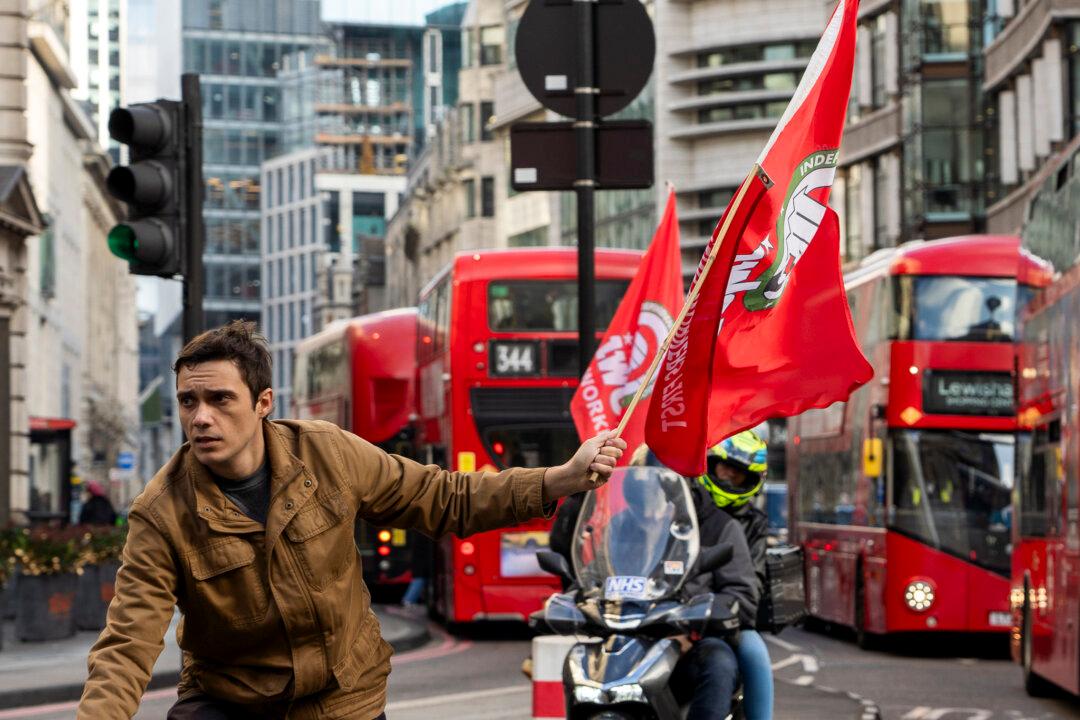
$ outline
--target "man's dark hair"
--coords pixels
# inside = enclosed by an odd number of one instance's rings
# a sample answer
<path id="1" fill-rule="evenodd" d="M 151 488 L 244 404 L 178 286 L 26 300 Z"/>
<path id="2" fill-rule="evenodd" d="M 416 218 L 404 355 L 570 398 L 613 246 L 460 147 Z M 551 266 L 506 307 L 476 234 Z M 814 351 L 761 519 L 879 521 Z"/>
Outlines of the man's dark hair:
<path id="1" fill-rule="evenodd" d="M 271 387 L 272 377 L 272 361 L 266 338 L 256 330 L 256 325 L 253 321 L 235 320 L 223 326 L 207 331 L 192 339 L 182 350 L 174 363 L 173 370 L 178 375 L 181 368 L 217 360 L 229 360 L 235 364 L 251 393 L 253 406 L 264 389 Z"/>

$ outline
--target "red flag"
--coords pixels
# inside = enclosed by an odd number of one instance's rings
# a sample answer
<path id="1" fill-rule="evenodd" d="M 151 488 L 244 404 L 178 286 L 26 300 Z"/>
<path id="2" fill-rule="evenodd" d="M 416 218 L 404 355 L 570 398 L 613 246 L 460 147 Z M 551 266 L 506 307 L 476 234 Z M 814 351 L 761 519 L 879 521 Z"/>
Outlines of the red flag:
<path id="1" fill-rule="evenodd" d="M 669 193 L 665 210 L 650 247 L 643 257 L 639 270 L 630 284 L 589 367 L 571 401 L 570 408 L 579 435 L 584 439 L 617 426 L 629 402 L 640 386 L 648 368 L 674 323 L 674 318 L 683 302 L 678 224 L 674 191 Z M 645 416 L 640 412 L 630 418 L 621 435 L 629 446 L 623 460 L 628 461 L 634 449 L 643 441 Z M 643 393 L 641 402 L 646 403 L 651 391 L 651 385 Z"/>
<path id="2" fill-rule="evenodd" d="M 852 73 L 856 33 L 857 0 L 840 0 L 792 100 L 751 172 L 723 216 L 704 254 L 691 290 L 691 303 L 660 368 L 647 421 L 646 440 L 662 461 L 680 473 L 693 476 L 703 472 L 706 447 L 771 417 L 790 415 L 846 399 L 854 389 L 871 378 L 873 372 L 855 341 L 839 268 L 838 218 L 826 205 L 836 167 Z M 706 275 L 705 268 L 710 262 L 716 266 Z"/>

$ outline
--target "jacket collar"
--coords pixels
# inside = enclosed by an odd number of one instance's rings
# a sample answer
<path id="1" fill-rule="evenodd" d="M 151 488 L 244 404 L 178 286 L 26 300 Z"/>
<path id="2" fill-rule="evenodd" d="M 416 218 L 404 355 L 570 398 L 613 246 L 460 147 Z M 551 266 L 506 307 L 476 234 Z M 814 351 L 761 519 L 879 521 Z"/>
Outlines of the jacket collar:
<path id="1" fill-rule="evenodd" d="M 214 480 L 208 468 L 196 459 L 189 442 L 184 444 L 185 462 L 196 504 L 196 513 L 216 529 L 231 532 L 247 532 L 262 528 L 259 524 L 236 512 Z M 268 464 L 271 480 L 271 509 L 276 495 L 298 477 L 304 469 L 304 465 L 291 451 L 281 429 L 270 421 L 264 419 L 262 427 L 264 443 L 264 459 Z"/>

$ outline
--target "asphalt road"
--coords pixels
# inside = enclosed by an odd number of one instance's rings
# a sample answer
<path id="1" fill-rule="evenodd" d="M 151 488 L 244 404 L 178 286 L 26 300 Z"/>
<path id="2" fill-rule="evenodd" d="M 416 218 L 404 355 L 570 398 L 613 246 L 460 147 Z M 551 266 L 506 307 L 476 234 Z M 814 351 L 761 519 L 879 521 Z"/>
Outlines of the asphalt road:
<path id="1" fill-rule="evenodd" d="M 1080 717 L 1080 700 L 1063 698 L 1033 699 L 1024 693 L 1020 668 L 1008 659 L 1006 640 L 1002 636 L 972 639 L 961 636 L 924 636 L 889 645 L 885 650 L 863 651 L 841 633 L 817 633 L 794 627 L 783 632 L 776 640 L 797 649 L 790 651 L 771 645 L 775 667 L 782 652 L 801 657 L 776 671 L 777 678 L 791 680 L 800 675 L 812 675 L 814 684 L 857 693 L 876 702 L 884 720 L 1054 720 Z"/>
<path id="2" fill-rule="evenodd" d="M 877 703 L 885 720 L 1053 720 L 1080 717 L 1080 701 L 1063 699 L 1031 699 L 1023 691 L 1019 669 L 1006 658 L 1003 642 L 978 643 L 955 637 L 929 637 L 886 650 L 862 651 L 845 637 L 790 629 L 777 638 L 770 638 L 770 650 L 778 682 L 831 688 L 856 693 Z M 390 683 L 389 720 L 528 720 L 530 716 L 530 683 L 520 672 L 521 661 L 529 652 L 528 639 L 512 625 L 490 627 L 472 638 L 454 638 L 433 627 L 433 639 L 426 647 L 396 656 Z M 0 712 L 0 720 L 59 720 L 73 717 L 74 704 Z M 172 688 L 148 693 L 137 719 L 148 720 L 162 719 L 175 696 Z M 798 708 L 780 705 L 777 717 L 817 720 Z M 781 687 L 777 696 L 786 697 Z"/>

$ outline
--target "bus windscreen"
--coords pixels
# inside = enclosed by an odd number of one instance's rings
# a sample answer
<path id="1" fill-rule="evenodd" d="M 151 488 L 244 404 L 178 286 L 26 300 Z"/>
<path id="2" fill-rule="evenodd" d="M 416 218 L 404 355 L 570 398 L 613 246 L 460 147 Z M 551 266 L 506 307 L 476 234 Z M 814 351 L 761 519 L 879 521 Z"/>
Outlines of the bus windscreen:
<path id="1" fill-rule="evenodd" d="M 914 279 L 914 340 L 931 341 L 1009 342 L 1016 340 L 1017 284 L 1015 279 L 1007 278 L 949 276 L 919 276 Z"/>
<path id="2" fill-rule="evenodd" d="M 946 552 L 1006 576 L 1010 571 L 1011 547 L 1010 533 L 1012 518 L 1011 494 L 1015 461 L 1015 446 L 1012 436 L 986 433 L 905 430 L 892 433 L 894 477 L 893 487 L 894 511 L 892 524 L 895 529 Z"/>

